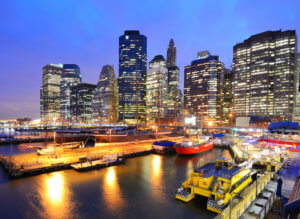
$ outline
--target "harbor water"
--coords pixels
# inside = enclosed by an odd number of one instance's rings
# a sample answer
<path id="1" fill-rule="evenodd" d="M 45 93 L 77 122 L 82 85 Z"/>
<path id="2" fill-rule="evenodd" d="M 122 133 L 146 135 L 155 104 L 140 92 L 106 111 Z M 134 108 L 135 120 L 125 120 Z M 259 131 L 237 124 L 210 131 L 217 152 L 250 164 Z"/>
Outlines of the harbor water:
<path id="1" fill-rule="evenodd" d="M 182 182 L 187 179 L 194 167 L 202 165 L 207 162 L 212 161 L 219 157 L 231 157 L 227 150 L 219 149 L 215 149 L 205 154 L 188 157 L 183 157 L 175 155 L 162 156 L 154 154 L 127 159 L 123 165 L 85 172 L 77 172 L 74 170 L 66 170 L 49 173 L 18 179 L 10 179 L 4 170 L 0 166 L 0 212 L 1 218 L 200 218 L 213 218 L 216 214 L 206 210 L 206 198 L 197 198 L 188 204 L 175 199 L 176 188 L 180 187 Z M 32 152 L 33 149 L 27 148 L 28 144 L 22 144 L 18 145 L 0 145 L 0 155 L 10 156 L 14 154 Z"/>

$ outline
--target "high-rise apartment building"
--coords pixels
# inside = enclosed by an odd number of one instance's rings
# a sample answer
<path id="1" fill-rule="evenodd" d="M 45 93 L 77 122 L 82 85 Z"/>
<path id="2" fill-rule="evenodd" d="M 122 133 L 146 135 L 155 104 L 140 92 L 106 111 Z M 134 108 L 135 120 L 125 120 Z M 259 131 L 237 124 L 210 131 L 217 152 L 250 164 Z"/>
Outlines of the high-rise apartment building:
<path id="1" fill-rule="evenodd" d="M 70 121 L 71 117 L 70 107 L 70 103 L 71 87 L 76 85 L 81 82 L 81 75 L 79 66 L 75 64 L 64 64 L 63 66 L 63 70 L 61 78 L 60 89 L 60 116 L 62 121 Z"/>
<path id="2" fill-rule="evenodd" d="M 250 115 L 262 117 L 270 117 L 277 120 L 287 120 L 292 121 L 293 117 L 297 89 L 296 86 L 296 68 L 295 64 L 296 50 L 296 32 L 292 30 L 284 31 L 269 31 L 254 35 L 243 42 L 234 46 L 233 63 L 233 68 L 234 116 L 246 116 Z"/>
<path id="3" fill-rule="evenodd" d="M 43 84 L 40 90 L 40 103 L 41 117 L 42 121 L 46 123 L 50 122 L 54 122 L 59 119 L 60 119 L 60 89 L 61 77 L 63 70 L 63 65 L 62 65 L 49 64 L 43 67 Z"/>
<path id="4" fill-rule="evenodd" d="M 146 100 L 146 118 L 148 123 L 160 123 L 160 119 L 166 115 L 168 95 L 168 70 L 166 67 L 166 61 L 162 55 L 156 55 L 149 63 L 149 69 L 147 70 L 146 91 L 147 89 Z"/>
<path id="5" fill-rule="evenodd" d="M 204 51 L 200 57 L 199 55 L 197 60 L 191 62 L 191 65 L 185 66 L 184 71 L 184 105 L 186 110 L 191 114 L 199 117 L 203 116 L 201 121 L 211 121 L 215 123 L 221 123 L 222 111 L 221 103 L 222 97 L 222 88 L 224 69 L 224 64 L 220 62 L 218 56 L 212 56 L 208 51 Z"/>
<path id="6" fill-rule="evenodd" d="M 97 87 L 95 91 L 92 105 L 93 115 L 93 116 L 95 120 L 100 122 L 101 123 L 113 123 L 117 122 L 118 118 L 118 86 L 114 71 L 113 66 L 109 65 L 105 65 L 102 69 L 97 85 Z"/>
<path id="7" fill-rule="evenodd" d="M 129 123 L 135 123 L 138 121 L 145 121 L 146 105 L 145 96 L 146 98 L 146 86 L 147 60 L 147 38 L 139 33 L 139 31 L 125 31 L 123 35 L 119 37 L 119 77 L 118 81 L 119 87 L 119 119 Z"/>
<path id="8" fill-rule="evenodd" d="M 71 119 L 72 122 L 91 122 L 92 118 L 92 101 L 94 96 L 95 88 L 96 90 L 96 85 L 85 83 L 80 83 L 76 85 L 71 87 L 71 106 L 70 104 L 71 114 L 72 118 Z"/>

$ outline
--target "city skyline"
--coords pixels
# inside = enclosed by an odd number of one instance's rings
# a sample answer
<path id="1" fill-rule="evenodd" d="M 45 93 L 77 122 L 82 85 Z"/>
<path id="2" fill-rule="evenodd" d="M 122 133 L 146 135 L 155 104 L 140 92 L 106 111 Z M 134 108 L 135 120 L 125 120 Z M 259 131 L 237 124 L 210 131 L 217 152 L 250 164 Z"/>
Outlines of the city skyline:
<path id="1" fill-rule="evenodd" d="M 83 82 L 96 84 L 102 67 L 107 64 L 113 65 L 116 73 L 118 71 L 118 38 L 127 29 L 138 30 L 148 38 L 147 69 L 149 65 L 149 59 L 160 53 L 165 57 L 168 44 L 171 36 L 173 36 L 177 51 L 177 62 L 180 69 L 180 87 L 183 91 L 183 70 L 194 58 L 199 51 L 208 50 L 219 56 L 220 59 L 228 68 L 232 62 L 233 46 L 255 34 L 269 30 L 295 30 L 299 33 L 300 27 L 296 20 L 297 1 L 290 1 L 282 6 L 279 1 L 273 2 L 270 9 L 267 1 L 260 5 L 259 1 L 239 3 L 232 1 L 221 2 L 213 8 L 213 3 L 201 2 L 196 4 L 172 3 L 162 3 L 158 9 L 155 3 L 148 2 L 133 9 L 129 8 L 131 1 L 128 5 L 120 3 L 119 8 L 109 4 L 98 5 L 89 1 L 83 6 L 76 3 L 72 5 L 67 1 L 56 4 L 48 4 L 39 2 L 35 4 L 30 4 L 20 1 L 15 5 L 11 2 L 3 3 L 0 24 L 1 28 L 0 33 L 2 48 L 0 61 L 2 68 L 0 87 L 1 91 L 1 102 L 0 119 L 10 119 L 18 117 L 24 117 L 39 118 L 39 90 L 42 79 L 42 67 L 51 63 L 76 64 L 81 68 Z M 118 12 L 110 15 L 111 8 Z M 148 16 L 155 10 L 154 16 Z M 133 15 L 132 10 L 139 12 Z M 280 11 L 282 16 L 277 16 Z M 210 15 L 215 19 L 209 19 Z M 204 22 L 207 18 L 210 22 Z M 73 19 L 68 18 L 71 14 Z M 127 19 L 120 19 L 127 16 Z"/>

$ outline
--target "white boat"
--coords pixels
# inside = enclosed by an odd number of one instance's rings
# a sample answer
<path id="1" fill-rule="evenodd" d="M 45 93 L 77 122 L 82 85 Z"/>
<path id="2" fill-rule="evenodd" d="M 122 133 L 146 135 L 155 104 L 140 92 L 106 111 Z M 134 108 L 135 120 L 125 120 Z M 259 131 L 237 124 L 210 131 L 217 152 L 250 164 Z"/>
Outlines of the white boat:
<path id="1" fill-rule="evenodd" d="M 51 155 L 55 153 L 55 147 L 51 146 L 53 147 L 38 148 L 37 151 L 38 155 Z"/>

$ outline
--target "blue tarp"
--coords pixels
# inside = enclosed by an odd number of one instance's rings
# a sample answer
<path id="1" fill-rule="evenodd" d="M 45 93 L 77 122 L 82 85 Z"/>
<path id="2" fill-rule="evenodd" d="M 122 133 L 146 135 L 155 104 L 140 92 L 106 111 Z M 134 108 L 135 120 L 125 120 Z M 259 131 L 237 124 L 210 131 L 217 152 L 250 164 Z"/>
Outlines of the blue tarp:
<path id="1" fill-rule="evenodd" d="M 290 122 L 286 121 L 288 122 L 271 122 L 268 127 L 268 129 L 298 129 L 299 125 L 298 123 L 294 122 Z"/>
<path id="2" fill-rule="evenodd" d="M 167 147 L 168 146 L 173 146 L 177 143 L 176 142 L 168 141 L 157 141 L 152 144 L 154 145 L 163 146 Z"/>
<path id="3" fill-rule="evenodd" d="M 221 138 L 225 136 L 225 134 L 213 134 L 213 138 L 217 138 L 215 137 Z"/>

